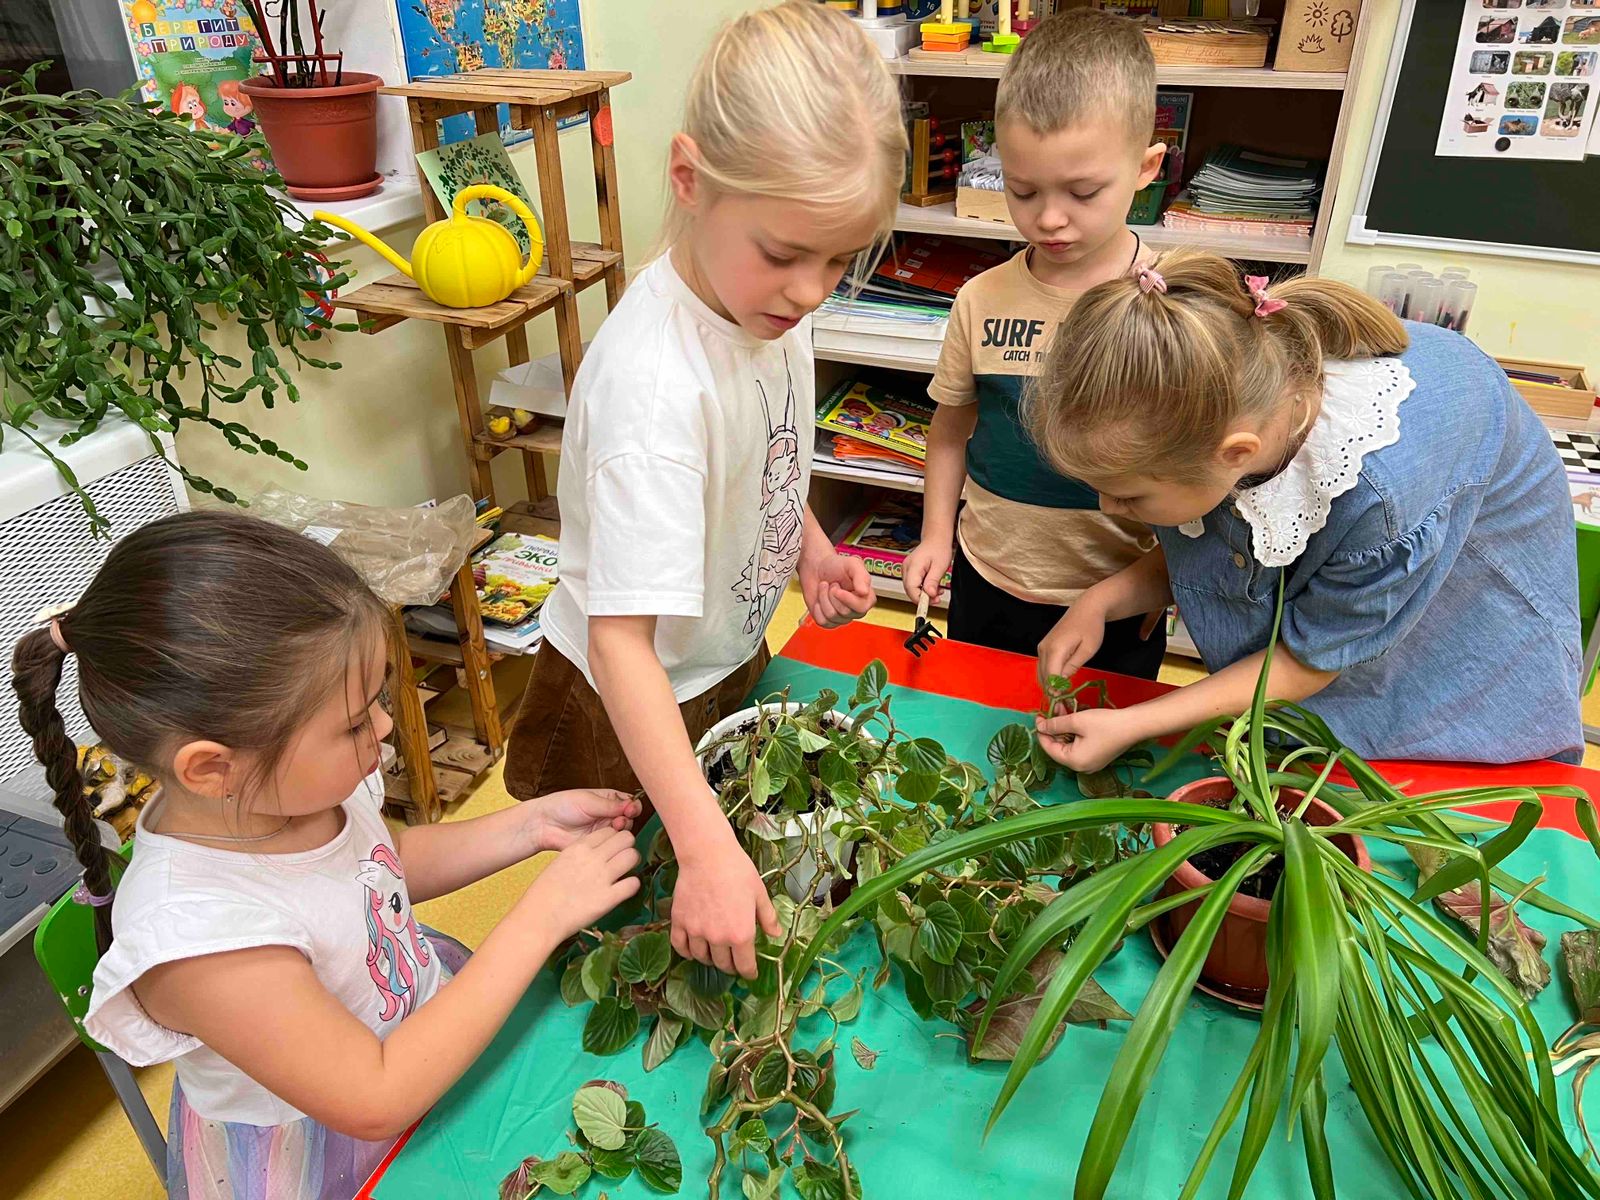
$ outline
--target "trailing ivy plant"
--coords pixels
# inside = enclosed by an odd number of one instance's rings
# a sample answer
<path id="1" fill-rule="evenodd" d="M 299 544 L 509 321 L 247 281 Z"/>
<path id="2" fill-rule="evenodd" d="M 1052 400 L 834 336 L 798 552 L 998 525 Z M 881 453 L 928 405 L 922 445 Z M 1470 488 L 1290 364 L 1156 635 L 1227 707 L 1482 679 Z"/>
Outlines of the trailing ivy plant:
<path id="1" fill-rule="evenodd" d="M 119 412 L 152 435 L 175 432 L 186 422 L 211 426 L 239 451 L 269 455 L 304 471 L 306 463 L 229 415 L 228 409 L 249 399 L 298 401 L 292 367 L 337 368 L 304 352 L 326 326 L 306 319 L 307 294 L 330 291 L 348 282 L 341 263 L 326 264 L 317 252 L 332 231 L 303 217 L 278 191 L 282 179 L 259 168 L 260 136 L 194 130 L 187 121 L 132 93 L 120 99 L 80 90 L 59 96 L 36 92 L 39 64 L 0 90 L 0 372 L 0 424 L 39 444 L 79 497 L 96 531 L 105 525 L 66 463 L 45 447 L 33 424 L 40 415 L 72 424 L 66 443 L 86 435 Z M 212 344 L 221 319 L 241 326 L 250 362 L 219 352 Z M 233 503 L 233 492 L 181 467 L 190 487 Z M 192 370 L 199 377 L 186 400 L 176 385 Z"/>
<path id="2" fill-rule="evenodd" d="M 759 976 L 748 983 L 674 954 L 667 931 L 677 866 L 664 835 L 648 853 L 641 895 L 648 899 L 640 919 L 615 931 L 587 930 L 564 968 L 560 991 L 569 1004 L 592 1003 L 582 1038 L 585 1050 L 618 1054 L 650 1022 L 642 1048 L 644 1068 L 651 1071 L 693 1036 L 708 1041 L 713 1061 L 703 1106 L 716 1154 L 708 1189 L 717 1197 L 725 1170 L 738 1168 L 746 1195 L 775 1195 L 786 1177 L 803 1196 L 860 1196 L 862 1184 L 851 1165 L 841 1128 L 850 1114 L 834 1114 L 838 1028 L 856 1017 L 867 993 L 897 977 L 916 1013 L 970 1033 L 987 1001 L 998 1002 L 989 1036 L 973 1058 L 1009 1059 L 1062 959 L 1069 937 L 1044 946 L 996 993 L 996 973 L 1020 934 L 1066 886 L 1135 853 L 1144 845 L 1144 827 L 1107 826 L 1042 837 L 969 856 L 906 882 L 847 925 L 835 927 L 797 977 L 795 965 L 833 910 L 835 897 L 949 838 L 990 825 L 998 817 L 1036 812 L 1056 769 L 1023 724 L 1003 727 L 987 747 L 988 772 L 950 756 L 937 740 L 912 737 L 896 725 L 884 664 L 875 661 L 862 672 L 843 713 L 830 690 L 803 706 L 778 696 L 755 720 L 705 748 L 702 761 L 728 818 L 767 883 L 783 934 L 776 941 L 758 935 Z M 1129 1015 L 1090 980 L 1053 1030 L 1052 1045 L 1065 1020 L 1101 1023 Z M 850 973 L 830 955 L 859 927 L 871 931 L 881 963 L 871 979 Z M 1116 795 L 1134 793 L 1133 771 L 1152 760 L 1135 754 L 1093 782 Z M 798 1046 L 799 1024 L 813 1017 L 824 1021 L 820 1043 Z M 877 1056 L 856 1038 L 849 1051 L 866 1068 Z"/>

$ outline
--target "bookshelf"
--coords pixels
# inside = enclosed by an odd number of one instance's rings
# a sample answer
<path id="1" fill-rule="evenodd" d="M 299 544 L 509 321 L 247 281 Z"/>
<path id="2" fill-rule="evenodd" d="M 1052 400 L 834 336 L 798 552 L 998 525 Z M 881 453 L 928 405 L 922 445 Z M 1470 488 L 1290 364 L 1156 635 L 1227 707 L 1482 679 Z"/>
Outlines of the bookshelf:
<path id="1" fill-rule="evenodd" d="M 1371 22 L 1361 13 L 1348 72 L 1277 71 L 1267 67 L 1160 66 L 1156 74 L 1159 88 L 1194 91 L 1186 168 L 1189 175 L 1216 146 L 1231 142 L 1288 155 L 1326 158 L 1329 163 L 1310 241 L 1246 234 L 1204 234 L 1169 230 L 1161 224 L 1132 227 L 1148 245 L 1161 249 L 1192 246 L 1280 272 L 1319 271 L 1338 190 L 1344 185 L 1342 157 Z M 924 55 L 918 49 L 887 64 L 901 78 L 908 100 L 928 100 L 935 114 L 992 111 L 995 85 L 1011 59 L 973 49 L 959 55 Z M 814 329 L 818 397 L 826 395 L 837 382 L 865 366 L 906 372 L 908 387 L 921 392 L 937 363 L 941 340 L 872 332 Z M 810 501 L 824 527 L 833 531 L 870 502 L 874 491 L 922 492 L 922 480 L 875 479 L 821 462 L 814 465 Z M 1010 223 L 957 217 L 952 203 L 923 207 L 901 203 L 894 228 L 900 232 L 1015 242 L 1019 234 Z M 1195 656 L 1194 646 L 1182 634 L 1171 642 L 1172 652 Z M 887 580 L 879 596 L 904 603 L 903 591 Z M 1282 0 L 1263 0 L 1262 15 L 1282 17 Z"/>

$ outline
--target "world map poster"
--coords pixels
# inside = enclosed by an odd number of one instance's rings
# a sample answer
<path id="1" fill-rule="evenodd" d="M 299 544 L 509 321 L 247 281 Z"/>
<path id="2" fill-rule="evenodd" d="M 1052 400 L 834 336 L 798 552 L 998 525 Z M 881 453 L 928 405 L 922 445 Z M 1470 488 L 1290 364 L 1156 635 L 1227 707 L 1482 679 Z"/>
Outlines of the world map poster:
<path id="1" fill-rule="evenodd" d="M 407 73 L 410 80 L 469 71 L 483 67 L 584 70 L 585 60 L 578 0 L 395 0 Z M 451 143 L 476 136 L 472 117 L 464 115 L 444 120 L 441 141 Z M 501 134 L 507 146 L 529 138 L 530 132 L 511 130 L 509 107 L 500 107 Z"/>

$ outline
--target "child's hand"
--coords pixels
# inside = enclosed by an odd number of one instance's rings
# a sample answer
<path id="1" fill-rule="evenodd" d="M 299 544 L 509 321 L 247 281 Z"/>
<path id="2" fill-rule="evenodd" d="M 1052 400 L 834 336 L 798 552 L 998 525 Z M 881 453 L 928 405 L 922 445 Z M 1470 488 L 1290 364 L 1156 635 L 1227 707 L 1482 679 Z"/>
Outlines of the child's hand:
<path id="1" fill-rule="evenodd" d="M 1068 679 L 1100 649 L 1104 639 L 1106 621 L 1103 613 L 1086 593 L 1067 612 L 1038 645 L 1038 671 L 1041 688 L 1045 688 L 1050 677 L 1057 676 Z"/>
<path id="2" fill-rule="evenodd" d="M 906 594 L 913 603 L 919 602 L 925 591 L 932 601 L 937 601 L 941 593 L 940 583 L 951 567 L 953 559 L 952 546 L 936 544 L 925 540 L 918 544 L 906 558 L 903 567 L 903 581 Z"/>
<path id="3" fill-rule="evenodd" d="M 624 793 L 607 789 L 575 789 L 545 795 L 527 802 L 530 851 L 563 850 L 588 833 L 599 829 L 627 830 L 642 810 L 642 804 Z"/>
<path id="4" fill-rule="evenodd" d="M 1041 746 L 1049 757 L 1059 764 L 1075 771 L 1088 772 L 1100 770 L 1144 737 L 1138 727 L 1136 706 L 1128 709 L 1089 708 L 1048 718 L 1036 717 L 1036 728 Z"/>
<path id="5" fill-rule="evenodd" d="M 540 921 L 552 927 L 564 939 L 593 924 L 620 903 L 637 893 L 640 879 L 630 873 L 640 861 L 630 832 L 602 826 L 577 839 L 540 873 L 524 895 L 523 902 L 531 906 Z"/>
<path id="6" fill-rule="evenodd" d="M 799 573 L 802 590 L 809 614 L 818 625 L 829 629 L 839 627 L 863 616 L 873 607 L 876 598 L 865 566 L 859 558 L 830 552 L 800 559 Z"/>
<path id="7" fill-rule="evenodd" d="M 759 873 L 730 832 L 710 847 L 698 847 L 690 854 L 679 853 L 679 874 L 671 910 L 671 943 L 680 955 L 713 965 L 723 972 L 751 979 L 758 973 L 754 945 L 756 920 L 771 938 L 782 936 L 776 914 Z"/>

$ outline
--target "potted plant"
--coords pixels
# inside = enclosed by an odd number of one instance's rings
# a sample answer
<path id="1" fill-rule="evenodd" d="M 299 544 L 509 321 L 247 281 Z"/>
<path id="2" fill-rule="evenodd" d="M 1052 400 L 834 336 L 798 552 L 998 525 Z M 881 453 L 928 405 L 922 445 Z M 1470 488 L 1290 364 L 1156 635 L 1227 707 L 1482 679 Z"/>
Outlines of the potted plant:
<path id="1" fill-rule="evenodd" d="M 792 990 L 820 953 L 857 919 L 919 876 L 962 859 L 1085 829 L 1161 821 L 1172 827 L 1165 842 L 1066 885 L 1009 945 L 972 1038 L 979 1048 L 992 1033 L 1002 999 L 1043 948 L 1071 940 L 1022 1033 L 990 1120 L 992 1128 L 1094 970 L 1128 932 L 1196 904 L 1135 1016 L 1105 1086 L 1078 1168 L 1074 1196 L 1094 1200 L 1105 1194 L 1137 1113 L 1240 888 L 1270 865 L 1280 876 L 1270 895 L 1260 963 L 1268 979 L 1259 1032 L 1180 1194 L 1195 1196 L 1225 1138 L 1244 1115 L 1229 1195 L 1241 1196 L 1283 1108 L 1302 1139 L 1312 1191 L 1321 1199 L 1336 1196 L 1334 1165 L 1324 1133 L 1327 1053 L 1335 1045 L 1372 1132 L 1408 1192 L 1438 1200 L 1496 1196 L 1600 1196 L 1600 1177 L 1572 1150 L 1559 1117 L 1549 1047 L 1521 992 L 1500 973 L 1488 952 L 1496 890 L 1595 928 L 1596 921 L 1506 874 L 1499 866 L 1536 824 L 1544 802 L 1530 787 L 1479 788 L 1407 797 L 1338 741 L 1324 722 L 1300 706 L 1268 702 L 1271 647 L 1248 714 L 1196 730 L 1173 754 L 1217 744 L 1226 780 L 1209 803 L 1119 798 L 1041 809 L 961 832 L 899 860 L 844 898 L 791 968 Z M 1358 867 L 1347 838 L 1357 835 L 1439 854 L 1434 871 L 1412 891 Z M 1479 888 L 1474 940 L 1422 906 L 1472 884 Z M 1219 876 L 1149 899 L 1184 864 L 1226 847 L 1232 860 Z M 1517 804 L 1515 817 L 1503 826 L 1472 820 L 1450 810 L 1506 800 Z M 1600 832 L 1590 798 L 1576 789 L 1542 788 L 1575 799 L 1583 827 L 1600 853 Z M 1472 1108 L 1464 1117 L 1427 1044 L 1444 1053 Z M 1317 799 L 1336 810 L 1332 824 L 1304 820 Z M 1268 752 L 1268 737 L 1285 737 L 1292 748 L 1275 762 Z M 1342 766 L 1354 787 L 1336 789 L 1329 779 Z"/>
<path id="2" fill-rule="evenodd" d="M 952 872 L 930 871 L 906 880 L 870 912 L 816 940 L 833 906 L 938 839 L 989 826 L 997 815 L 1036 812 L 1056 769 L 1020 723 L 998 731 L 987 750 L 994 776 L 952 757 L 933 739 L 912 737 L 896 725 L 881 662 L 863 670 L 846 705 L 830 690 L 803 706 L 782 696 L 734 715 L 709 731 L 698 747 L 703 768 L 742 843 L 765 877 L 784 935 L 775 941 L 758 936 L 759 976 L 748 983 L 674 954 L 666 930 L 677 866 L 665 836 L 654 839 L 644 870 L 645 911 L 619 930 L 586 930 L 565 965 L 560 990 L 569 1004 L 590 1003 L 583 1046 L 598 1054 L 620 1053 L 651 1020 L 642 1053 L 648 1071 L 694 1035 L 709 1040 L 713 1060 L 705 1100 L 717 1156 L 709 1193 L 718 1196 L 724 1171 L 754 1155 L 768 1187 L 786 1172 L 797 1185 L 824 1187 L 823 1194 L 860 1195 L 833 1105 L 838 1026 L 858 1014 L 868 987 L 881 987 L 897 974 L 915 1012 L 970 1033 L 991 994 L 1004 1004 L 997 1026 L 978 1057 L 1007 1059 L 1059 963 L 1066 939 L 1040 948 L 997 994 L 994 979 L 1008 948 L 1057 895 L 1053 880 L 1083 878 L 1143 847 L 1145 828 L 1097 828 L 1029 840 L 971 856 Z M 879 943 L 881 963 L 873 979 L 849 972 L 829 955 L 859 925 Z M 1090 981 L 1062 1019 L 1102 1022 L 1129 1015 Z M 1152 762 L 1147 754 L 1099 776 L 1094 786 L 1128 793 L 1136 764 Z M 794 1045 L 799 1022 L 821 1014 L 833 1030 L 809 1048 Z M 787 1126 L 773 1131 L 766 1120 L 786 1113 Z M 825 1152 L 817 1157 L 796 1134 L 803 1133 Z"/>
<path id="3" fill-rule="evenodd" d="M 299 399 L 292 366 L 337 367 L 305 353 L 327 325 L 304 311 L 313 299 L 346 283 L 342 262 L 329 263 L 319 252 L 332 231 L 302 216 L 272 188 L 282 180 L 253 166 L 260 143 L 249 137 L 217 142 L 155 103 L 80 91 L 58 96 L 35 91 L 36 67 L 0 90 L 0 371 L 0 424 L 51 452 L 33 430 L 36 415 L 70 422 L 81 437 L 118 413 L 152 433 L 173 433 L 186 423 L 210 426 L 241 452 L 270 455 L 303 470 L 306 464 L 232 417 L 228 409 L 247 400 Z M 247 367 L 214 344 L 219 315 L 241 326 L 252 359 Z M 190 487 L 232 502 L 232 492 L 183 468 Z M 56 462 L 98 531 L 104 524 L 64 463 Z M 192 372 L 190 386 L 181 394 L 177 384 Z"/>
<path id="4" fill-rule="evenodd" d="M 323 41 L 323 19 L 315 0 L 304 0 L 306 19 L 301 21 L 301 0 L 279 0 L 277 41 L 275 45 L 264 0 L 246 0 L 264 49 L 256 60 L 268 65 L 268 73 L 241 82 L 289 192 L 298 198 L 326 202 L 353 199 L 375 192 L 383 179 L 377 170 L 377 92 L 384 82 L 374 74 L 343 70 L 343 53 L 327 53 Z"/>

